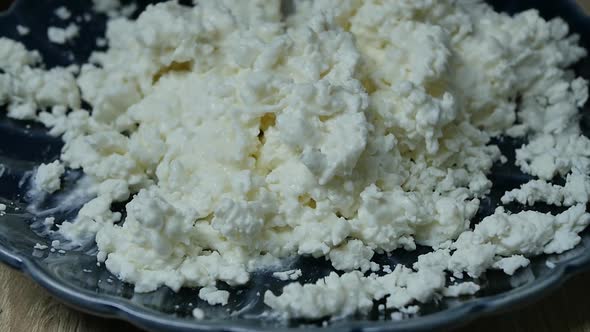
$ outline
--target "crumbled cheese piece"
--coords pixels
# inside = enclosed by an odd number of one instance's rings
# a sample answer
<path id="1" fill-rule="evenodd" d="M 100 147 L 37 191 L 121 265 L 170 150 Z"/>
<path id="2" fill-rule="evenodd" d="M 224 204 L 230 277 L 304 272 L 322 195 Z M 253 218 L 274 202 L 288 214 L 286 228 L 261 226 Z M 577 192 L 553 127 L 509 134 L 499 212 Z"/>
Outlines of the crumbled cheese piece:
<path id="1" fill-rule="evenodd" d="M 520 149 L 516 150 L 516 164 L 520 166 L 521 170 L 526 173 L 534 175 L 544 180 L 550 180 L 558 174 L 564 176 L 573 169 L 582 174 L 588 174 L 590 171 L 590 139 L 580 135 L 562 134 L 560 135 L 541 135 L 535 138 L 528 144 Z"/>
<path id="2" fill-rule="evenodd" d="M 580 242 L 579 234 L 590 222 L 590 214 L 586 213 L 586 204 L 580 204 L 571 207 L 567 210 L 557 215 L 546 214 L 534 211 L 525 211 L 514 214 L 508 214 L 501 207 L 492 215 L 483 219 L 475 228 L 474 233 L 480 241 L 491 243 L 496 246 L 496 254 L 506 256 L 517 254 L 528 255 L 537 255 L 543 253 L 561 253 L 572 248 Z"/>
<path id="3" fill-rule="evenodd" d="M 40 54 L 35 51 L 29 51 L 21 44 L 0 36 L 0 69 L 5 72 L 0 75 L 0 104 L 8 104 L 8 117 L 24 120 L 36 119 L 36 109 L 57 106 L 63 106 L 73 108 L 79 108 L 81 101 L 78 87 L 72 74 L 63 68 L 57 67 L 47 71 L 34 67 L 40 63 Z"/>
<path id="4" fill-rule="evenodd" d="M 64 44 L 74 38 L 78 36 L 79 32 L 79 29 L 77 25 L 73 23 L 71 23 L 65 28 L 53 27 L 49 27 L 47 31 L 47 35 L 50 41 L 57 44 Z"/>
<path id="5" fill-rule="evenodd" d="M 276 278 L 283 281 L 289 281 L 289 280 L 293 281 L 299 279 L 302 275 L 302 271 L 299 269 L 293 269 L 295 270 L 291 270 L 279 272 L 275 272 L 271 275 Z"/>
<path id="6" fill-rule="evenodd" d="M 30 33 L 30 29 L 27 27 L 21 25 L 17 25 L 16 28 L 19 35 L 24 36 L 28 35 Z"/>
<path id="7" fill-rule="evenodd" d="M 516 214 L 508 214 L 501 207 L 492 215 L 483 219 L 472 231 L 464 232 L 452 246 L 455 251 L 449 259 L 447 269 L 459 278 L 464 272 L 473 277 L 479 277 L 486 269 L 496 265 L 496 268 L 504 269 L 507 273 L 514 272 L 517 268 L 528 265 L 528 259 L 521 256 L 509 257 L 515 255 L 523 255 L 532 256 L 542 254 L 561 253 L 572 248 L 579 243 L 581 238 L 578 234 L 590 223 L 590 214 L 585 212 L 585 205 L 576 205 L 557 215 L 546 214 L 534 211 L 523 211 Z M 497 261 L 503 257 L 508 257 L 508 259 Z"/>
<path id="8" fill-rule="evenodd" d="M 509 275 L 513 275 L 516 270 L 520 268 L 528 266 L 531 261 L 525 257 L 521 255 L 514 255 L 509 257 L 501 259 L 493 264 L 494 268 L 502 269 L 505 273 Z"/>
<path id="9" fill-rule="evenodd" d="M 205 317 L 204 311 L 203 310 L 198 308 L 195 308 L 192 310 L 192 314 L 195 319 L 199 320 L 203 320 Z"/>
<path id="10" fill-rule="evenodd" d="M 274 309 L 278 310 L 287 317 L 304 317 L 313 319 L 317 319 L 328 316 L 344 316 L 349 315 L 355 312 L 366 312 L 372 308 L 373 304 L 373 293 L 372 284 L 365 279 L 359 271 L 346 273 L 339 277 L 336 273 L 332 273 L 315 284 L 307 284 L 301 285 L 297 283 L 291 283 L 283 288 L 283 292 L 281 296 L 276 296 L 269 291 L 264 294 L 264 302 Z"/>
<path id="11" fill-rule="evenodd" d="M 43 245 L 43 244 L 36 243 L 34 247 L 34 249 L 41 250 L 45 250 L 49 248 L 47 245 Z"/>
<path id="12" fill-rule="evenodd" d="M 71 13 L 66 7 L 62 6 L 59 6 L 54 12 L 55 15 L 62 20 L 66 20 L 70 18 L 71 17 Z"/>
<path id="13" fill-rule="evenodd" d="M 328 256 L 334 267 L 338 270 L 347 272 L 358 269 L 362 272 L 366 272 L 372 268 L 370 260 L 374 254 L 372 249 L 364 245 L 362 241 L 356 240 L 352 240 L 341 246 L 330 251 L 329 256 Z"/>
<path id="14" fill-rule="evenodd" d="M 0 211 L 2 212 L 6 211 L 7 207 L 5 204 L 0 203 Z"/>
<path id="15" fill-rule="evenodd" d="M 39 53 L 36 51 L 28 51 L 22 44 L 3 37 L 0 37 L 0 61 L 0 67 L 4 71 L 15 76 L 22 72 L 24 75 L 26 67 L 36 65 L 41 61 Z M 0 90 L 4 99 L 0 99 L 4 102 L 10 97 L 12 97 L 12 91 L 8 91 Z M 3 75 L 2 78 L 4 79 L 11 78 Z M 2 94 L 7 93 L 7 96 Z M 2 86 L 4 88 L 8 87 Z"/>
<path id="16" fill-rule="evenodd" d="M 103 38 L 100 38 L 100 37 L 96 39 L 96 46 L 99 47 L 103 47 L 107 46 L 107 40 Z"/>
<path id="17" fill-rule="evenodd" d="M 113 11 L 117 9 L 121 6 L 120 0 L 92 0 L 93 4 L 93 9 L 97 12 L 101 13 L 105 13 Z"/>
<path id="18" fill-rule="evenodd" d="M 199 298 L 205 301 L 211 305 L 225 305 L 228 303 L 229 293 L 228 291 L 220 290 L 212 286 L 208 286 L 210 287 L 205 287 L 200 289 L 199 294 Z"/>
<path id="19" fill-rule="evenodd" d="M 480 290 L 480 286 L 472 282 L 465 282 L 458 284 L 449 286 L 443 290 L 443 295 L 449 297 L 457 297 L 467 295 L 472 295 L 476 293 Z"/>
<path id="20" fill-rule="evenodd" d="M 105 14 L 112 18 L 119 17 L 129 17 L 136 12 L 137 8 L 137 4 L 133 3 L 130 3 L 126 5 L 123 5 L 120 0 L 93 0 L 93 8 L 96 12 Z"/>
<path id="21" fill-rule="evenodd" d="M 557 265 L 553 262 L 549 260 L 548 259 L 545 263 L 546 266 L 550 269 L 554 269 L 556 266 Z"/>
<path id="22" fill-rule="evenodd" d="M 589 201 L 590 195 L 590 178 L 588 175 L 575 172 L 567 175 L 565 185 L 561 186 L 552 184 L 543 180 L 533 180 L 522 185 L 519 189 L 515 189 L 505 193 L 500 200 L 505 204 L 516 201 L 522 204 L 532 205 L 536 203 L 541 202 L 548 204 L 560 206 L 570 206 L 576 204 L 583 204 Z"/>
<path id="23" fill-rule="evenodd" d="M 400 307 L 400 312 L 401 312 L 407 315 L 414 315 L 418 313 L 420 309 L 420 307 L 416 305 L 412 305 L 414 306 L 409 306 L 401 308 Z"/>
<path id="24" fill-rule="evenodd" d="M 61 188 L 61 176 L 65 173 L 65 169 L 64 165 L 60 163 L 61 162 L 57 160 L 48 164 L 41 164 L 37 169 L 33 179 L 33 185 L 35 189 L 39 191 L 43 191 L 49 193 L 53 193 Z"/>
<path id="25" fill-rule="evenodd" d="M 137 10 L 138 8 L 137 4 L 134 3 L 130 3 L 126 5 L 121 7 L 120 14 L 121 16 L 125 17 L 129 17 L 133 15 Z"/>

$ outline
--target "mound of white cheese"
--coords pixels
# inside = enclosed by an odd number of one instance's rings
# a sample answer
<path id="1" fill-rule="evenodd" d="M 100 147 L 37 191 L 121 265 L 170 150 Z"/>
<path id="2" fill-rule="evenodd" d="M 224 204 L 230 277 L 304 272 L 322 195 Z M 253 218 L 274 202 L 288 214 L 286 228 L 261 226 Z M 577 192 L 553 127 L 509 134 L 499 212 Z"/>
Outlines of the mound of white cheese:
<path id="1" fill-rule="evenodd" d="M 265 304 L 288 317 L 319 318 L 369 311 L 375 300 L 386 298 L 386 308 L 414 311 L 411 306 L 441 296 L 472 294 L 480 288 L 473 281 L 448 285 L 446 275 L 478 277 L 488 269 L 501 269 L 510 274 L 529 263 L 527 256 L 567 251 L 575 246 L 590 219 L 586 209 L 590 191 L 590 141 L 580 133 L 577 111 L 588 99 L 587 83 L 567 68 L 586 55 L 561 19 L 544 21 L 535 10 L 508 17 L 479 1 L 400 0 L 396 1 L 327 0 L 295 1 L 296 11 L 284 21 L 278 1 L 199 0 L 193 8 L 170 2 L 150 6 L 135 20 L 113 17 L 107 25 L 108 51 L 94 53 L 76 78 L 67 68 L 41 69 L 39 55 L 10 40 L 0 38 L 0 103 L 7 104 L 10 118 L 39 120 L 65 141 L 61 161 L 70 169 L 81 169 L 92 180 L 95 197 L 82 208 L 75 220 L 62 223 L 59 233 L 70 241 L 96 240 L 99 260 L 118 278 L 134 284 L 137 292 L 150 292 L 164 285 L 176 290 L 184 286 L 203 287 L 201 297 L 214 305 L 227 303 L 228 293 L 214 288 L 218 280 L 234 286 L 248 283 L 250 272 L 287 257 L 307 255 L 329 259 L 342 274 L 333 273 L 313 284 L 290 283 L 281 294 L 265 293 Z M 506 162 L 498 147 L 489 143 L 491 138 L 500 135 L 529 137 L 530 142 L 516 151 L 517 165 L 537 179 L 505 194 L 502 201 L 532 204 L 540 201 L 568 208 L 557 216 L 529 210 L 513 214 L 500 207 L 471 230 L 469 224 L 492 185 L 487 177 L 494 162 Z M 380 269 L 371 259 L 374 254 L 401 248 L 413 251 L 418 244 L 434 248 L 411 266 L 399 266 L 382 276 L 369 273 Z M 127 200 L 125 221 L 110 205 Z M 60 188 L 59 183 L 39 176 L 49 192 Z M 563 187 L 550 183 L 558 175 L 568 179 Z M 92 106 L 91 110 L 80 109 L 82 99 Z"/>

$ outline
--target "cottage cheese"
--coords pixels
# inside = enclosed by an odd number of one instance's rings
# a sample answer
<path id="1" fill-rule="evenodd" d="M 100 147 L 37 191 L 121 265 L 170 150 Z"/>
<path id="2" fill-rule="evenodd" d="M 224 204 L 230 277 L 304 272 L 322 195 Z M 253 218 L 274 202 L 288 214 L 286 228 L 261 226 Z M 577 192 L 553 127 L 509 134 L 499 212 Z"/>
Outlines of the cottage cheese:
<path id="1" fill-rule="evenodd" d="M 295 269 L 291 270 L 283 271 L 279 272 L 275 272 L 273 273 L 273 277 L 283 281 L 287 281 L 291 280 L 293 281 L 299 279 L 302 275 L 302 271 L 299 269 Z"/>
<path id="2" fill-rule="evenodd" d="M 20 25 L 17 25 L 16 28 L 19 35 L 24 36 L 28 35 L 30 33 L 30 29 L 28 27 Z"/>
<path id="3" fill-rule="evenodd" d="M 36 172 L 33 178 L 34 187 L 39 191 L 43 191 L 49 193 L 53 193 L 61 188 L 61 177 L 64 173 L 65 169 L 64 165 L 60 163 L 61 162 L 57 160 L 53 162 L 48 164 L 42 164 L 38 167 Z"/>
<path id="4" fill-rule="evenodd" d="M 66 7 L 62 6 L 60 7 L 58 7 L 54 12 L 55 15 L 62 20 L 66 20 L 70 18 L 71 17 L 71 13 Z"/>
<path id="5" fill-rule="evenodd" d="M 205 287 L 200 289 L 199 293 L 199 297 L 206 302 L 211 305 L 216 305 L 218 304 L 225 305 L 228 303 L 229 293 L 228 291 L 220 290 L 214 287 Z"/>
<path id="6" fill-rule="evenodd" d="M 588 175 L 576 171 L 566 175 L 566 182 L 564 186 L 555 185 L 544 180 L 533 180 L 522 185 L 519 189 L 515 189 L 505 193 L 501 198 L 502 203 L 506 204 L 514 201 L 528 205 L 533 205 L 538 202 L 542 202 L 547 204 L 561 206 L 571 206 L 575 204 L 584 204 L 589 201 L 590 189 L 590 180 Z"/>
<path id="7" fill-rule="evenodd" d="M 192 311 L 193 317 L 198 320 L 203 320 L 205 318 L 205 314 L 203 310 L 199 308 L 194 308 Z"/>
<path id="8" fill-rule="evenodd" d="M 590 219 L 585 207 L 589 199 L 590 140 L 581 135 L 576 113 L 588 98 L 587 81 L 577 77 L 567 68 L 587 54 L 562 20 L 544 21 L 535 10 L 511 16 L 497 13 L 481 1 L 371 1 L 297 0 L 295 13 L 283 21 L 279 1 L 200 0 L 193 8 L 169 1 L 148 7 L 135 21 L 120 17 L 107 22 L 108 50 L 94 53 L 76 77 L 66 68 L 41 69 L 39 55 L 8 39 L 0 38 L 0 103 L 8 105 L 8 117 L 39 120 L 65 141 L 60 165 L 85 172 L 93 197 L 72 221 L 60 224 L 59 233 L 73 243 L 96 241 L 99 261 L 120 279 L 134 284 L 137 292 L 150 292 L 164 285 L 176 291 L 184 286 L 201 287 L 199 297 L 212 305 L 228 303 L 229 293 L 215 287 L 221 281 L 233 286 L 247 283 L 252 272 L 280 259 L 301 255 L 326 258 L 343 274 L 333 273 L 313 283 L 289 282 L 278 295 L 267 290 L 263 302 L 284 317 L 316 319 L 368 312 L 379 299 L 398 319 L 418 313 L 418 305 L 440 297 L 476 294 L 480 287 L 474 282 L 446 283 L 449 273 L 456 281 L 467 276 L 477 279 L 488 269 L 499 269 L 510 275 L 529 264 L 529 256 L 564 252 L 576 246 Z M 492 185 L 487 176 L 495 162 L 507 162 L 490 138 L 501 135 L 529 138 L 516 152 L 516 165 L 536 179 L 504 194 L 502 203 L 532 204 L 539 202 L 569 207 L 556 216 L 531 210 L 513 213 L 501 207 L 474 227 L 469 224 Z M 368 272 L 381 270 L 372 255 L 399 249 L 414 250 L 418 244 L 434 248 L 410 266 L 383 267 L 384 276 Z M 96 9 L 118 17 L 119 1 L 94 1 Z M 38 182 L 50 192 L 60 187 L 43 173 L 51 166 L 45 165 Z M 301 271 L 274 272 L 278 279 L 292 282 L 301 276 Z M 125 201 L 126 220 L 110 206 Z M 77 34 L 61 31 L 52 38 L 63 42 Z M 551 183 L 556 175 L 566 177 L 564 186 Z M 82 98 L 92 107 L 91 113 L 80 108 Z"/>
<path id="9" fill-rule="evenodd" d="M 47 35 L 50 41 L 57 44 L 64 44 L 74 38 L 78 36 L 79 32 L 79 29 L 77 25 L 71 22 L 67 27 L 63 28 L 57 27 L 49 27 L 47 31 Z"/>

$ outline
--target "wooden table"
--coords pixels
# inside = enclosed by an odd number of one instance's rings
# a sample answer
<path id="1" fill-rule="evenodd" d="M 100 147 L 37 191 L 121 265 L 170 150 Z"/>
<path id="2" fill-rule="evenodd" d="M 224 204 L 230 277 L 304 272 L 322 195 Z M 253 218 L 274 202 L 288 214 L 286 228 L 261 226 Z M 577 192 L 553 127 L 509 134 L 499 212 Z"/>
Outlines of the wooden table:
<path id="1" fill-rule="evenodd" d="M 80 313 L 60 303 L 29 279 L 20 273 L 0 264 L 0 332 L 104 332 L 117 331 L 140 332 L 139 330 L 124 322 L 103 319 Z M 543 300 L 523 308 L 499 315 L 480 319 L 461 328 L 457 332 L 479 331 L 477 332 L 520 331 L 547 332 L 551 331 L 590 332 L 590 271 L 579 275 L 570 280 L 561 288 Z M 578 0 L 582 5 L 590 11 L 590 0 Z"/>

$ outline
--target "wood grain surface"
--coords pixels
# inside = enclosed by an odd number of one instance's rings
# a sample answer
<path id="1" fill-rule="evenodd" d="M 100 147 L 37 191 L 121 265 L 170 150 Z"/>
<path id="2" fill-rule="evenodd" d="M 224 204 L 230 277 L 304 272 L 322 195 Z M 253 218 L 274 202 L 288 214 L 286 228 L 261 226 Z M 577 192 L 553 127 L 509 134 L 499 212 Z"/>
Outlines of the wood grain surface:
<path id="1" fill-rule="evenodd" d="M 27 277 L 18 272 L 0 264 L 0 332 L 104 332 L 117 331 L 140 332 L 140 330 L 124 322 L 104 319 L 78 312 L 60 303 Z M 574 277 L 553 293 L 540 301 L 509 312 L 477 320 L 462 327 L 457 332 L 482 331 L 480 332 L 519 331 L 549 332 L 554 331 L 581 332 L 590 332 L 590 271 Z M 590 0 L 579 0 L 582 6 L 590 12 Z"/>

